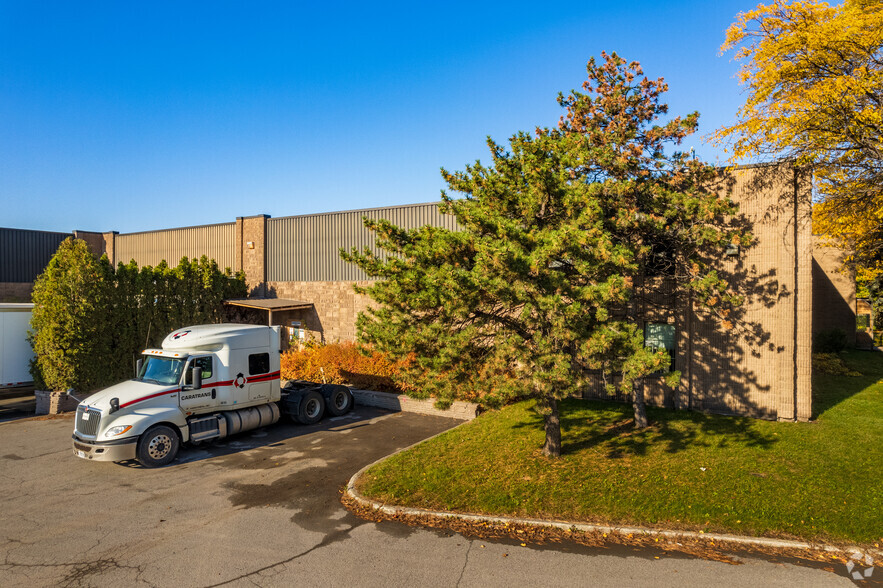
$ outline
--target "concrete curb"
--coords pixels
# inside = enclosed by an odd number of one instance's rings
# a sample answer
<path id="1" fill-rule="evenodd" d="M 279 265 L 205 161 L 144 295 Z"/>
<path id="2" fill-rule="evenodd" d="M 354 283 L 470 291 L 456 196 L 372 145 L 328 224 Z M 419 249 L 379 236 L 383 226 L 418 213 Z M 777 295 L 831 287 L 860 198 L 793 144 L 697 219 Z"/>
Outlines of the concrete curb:
<path id="1" fill-rule="evenodd" d="M 364 497 L 356 489 L 356 483 L 367 470 L 393 456 L 408 450 L 468 423 L 462 424 L 442 432 L 381 458 L 362 468 L 351 477 L 346 487 L 346 495 L 362 506 L 390 515 L 425 516 L 443 519 L 456 519 L 465 521 L 504 524 L 513 524 L 594 533 L 625 535 L 641 535 L 654 538 L 704 540 L 764 548 L 818 551 L 829 553 L 845 554 L 857 552 L 879 558 L 883 557 L 883 550 L 872 550 L 855 546 L 840 547 L 792 540 L 687 531 L 665 530 L 633 526 L 617 526 L 537 519 L 469 514 L 446 511 L 438 511 L 384 504 Z"/>

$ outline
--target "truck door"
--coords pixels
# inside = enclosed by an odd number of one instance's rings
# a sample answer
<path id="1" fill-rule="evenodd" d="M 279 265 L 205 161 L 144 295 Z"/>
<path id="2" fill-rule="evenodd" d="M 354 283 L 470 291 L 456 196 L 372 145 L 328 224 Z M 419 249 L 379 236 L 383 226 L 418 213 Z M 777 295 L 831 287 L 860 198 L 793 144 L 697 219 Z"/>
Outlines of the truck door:
<path id="1" fill-rule="evenodd" d="M 211 408 L 215 405 L 217 392 L 213 376 L 213 359 L 211 355 L 204 356 L 191 356 L 187 364 L 182 381 L 182 389 L 179 395 L 181 409 L 186 412 L 197 412 L 201 409 Z M 192 383 L 192 368 L 196 366 L 200 366 L 202 373 L 202 388 L 198 390 L 187 389 Z"/>
<path id="2" fill-rule="evenodd" d="M 261 399 L 270 397 L 270 387 L 274 382 L 269 379 L 270 367 L 270 362 L 269 353 L 265 352 L 248 354 L 248 396 L 249 400 Z"/>

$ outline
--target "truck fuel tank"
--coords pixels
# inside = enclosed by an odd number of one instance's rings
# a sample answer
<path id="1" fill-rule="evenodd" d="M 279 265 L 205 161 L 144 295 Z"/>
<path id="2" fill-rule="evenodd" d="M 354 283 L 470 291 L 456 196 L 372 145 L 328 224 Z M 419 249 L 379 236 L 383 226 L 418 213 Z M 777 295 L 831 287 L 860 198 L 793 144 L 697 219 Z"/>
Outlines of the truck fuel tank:
<path id="1" fill-rule="evenodd" d="M 281 415 L 279 407 L 275 402 L 263 405 L 232 411 L 188 421 L 190 440 L 196 442 L 219 439 L 242 432 L 274 424 L 279 420 Z"/>

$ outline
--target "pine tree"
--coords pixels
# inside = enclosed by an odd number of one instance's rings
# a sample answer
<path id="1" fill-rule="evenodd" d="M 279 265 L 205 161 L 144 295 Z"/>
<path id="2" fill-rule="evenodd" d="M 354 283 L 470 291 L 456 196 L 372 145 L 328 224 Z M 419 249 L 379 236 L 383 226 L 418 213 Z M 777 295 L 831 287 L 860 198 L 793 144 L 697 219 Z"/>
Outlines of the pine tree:
<path id="1" fill-rule="evenodd" d="M 466 196 L 457 200 L 444 193 L 440 211 L 455 216 L 460 230 L 426 227 L 406 232 L 386 221 L 365 219 L 384 255 L 376 256 L 368 250 L 341 253 L 379 281 L 358 291 L 367 294 L 378 304 L 357 319 L 360 339 L 397 358 L 412 357 L 411 378 L 444 406 L 467 389 L 480 389 L 483 403 L 494 406 L 519 398 L 533 398 L 545 424 L 545 455 L 558 456 L 561 450 L 559 400 L 581 392 L 590 377 L 599 374 L 634 401 L 636 426 L 647 425 L 639 379 L 668 365 L 667 353 L 645 347 L 638 300 L 647 276 L 662 273 L 718 308 L 738 303 L 715 272 L 702 263 L 702 253 L 733 242 L 747 244 L 749 237 L 727 227 L 723 217 L 736 212 L 732 201 L 709 188 L 718 175 L 714 169 L 678 151 L 667 151 L 696 129 L 698 114 L 654 124 L 668 109 L 658 98 L 667 88 L 663 80 L 649 81 L 636 62 L 628 64 L 616 55 L 603 55 L 602 65 L 590 59 L 583 93 L 574 91 L 557 99 L 566 112 L 556 128 L 537 128 L 533 134 L 519 132 L 509 140 L 509 150 L 488 138 L 493 166 L 476 163 L 459 172 L 441 171 L 450 189 Z"/>

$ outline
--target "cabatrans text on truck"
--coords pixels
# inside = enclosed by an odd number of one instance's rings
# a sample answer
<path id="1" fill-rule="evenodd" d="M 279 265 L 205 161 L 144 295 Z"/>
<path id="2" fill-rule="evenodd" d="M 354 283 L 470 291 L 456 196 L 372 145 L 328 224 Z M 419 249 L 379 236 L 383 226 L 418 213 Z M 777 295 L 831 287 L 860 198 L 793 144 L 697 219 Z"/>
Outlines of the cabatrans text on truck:
<path id="1" fill-rule="evenodd" d="M 122 461 L 136 459 L 146 467 L 163 466 L 173 461 L 182 443 L 199 444 L 275 423 L 283 412 L 302 424 L 312 424 L 320 420 L 326 411 L 336 416 L 349 412 L 353 406 L 353 396 L 345 386 L 295 381 L 280 385 L 280 327 L 226 324 L 188 326 L 169 334 L 162 343 L 162 349 L 146 349 L 137 363 L 136 377 L 93 394 L 77 407 L 73 443 L 74 454 L 82 458 L 101 461 Z"/>

